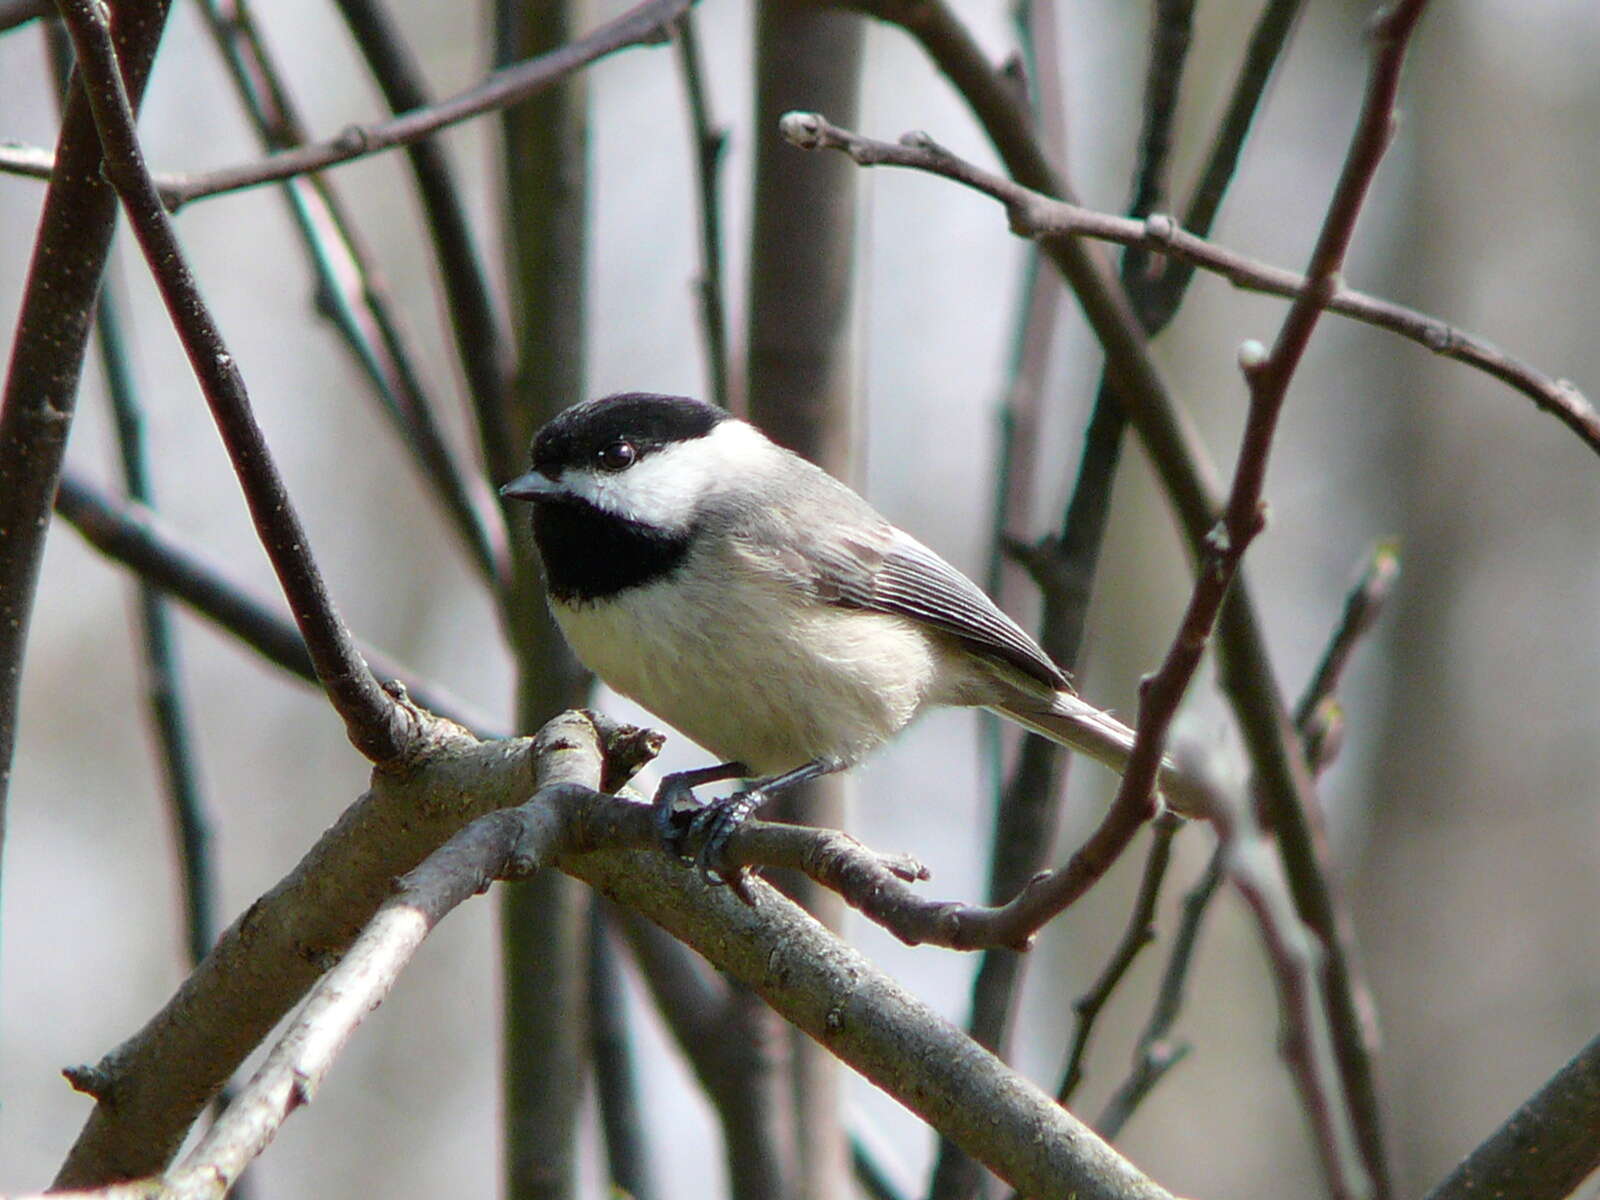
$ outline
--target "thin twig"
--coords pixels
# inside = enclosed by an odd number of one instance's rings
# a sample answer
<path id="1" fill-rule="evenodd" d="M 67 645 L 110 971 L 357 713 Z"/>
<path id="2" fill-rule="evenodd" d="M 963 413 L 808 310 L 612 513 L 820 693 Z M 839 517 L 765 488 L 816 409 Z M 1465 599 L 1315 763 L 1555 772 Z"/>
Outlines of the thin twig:
<path id="1" fill-rule="evenodd" d="M 1156 1002 L 1137 1044 L 1130 1072 L 1113 1093 L 1094 1128 L 1104 1136 L 1114 1141 L 1134 1111 L 1171 1068 L 1189 1052 L 1187 1043 L 1173 1043 L 1169 1037 L 1182 1007 L 1184 991 L 1198 941 L 1199 926 L 1222 878 L 1223 854 L 1220 844 L 1202 877 L 1185 898 L 1182 918 L 1164 971 Z M 1399 560 L 1392 544 L 1384 543 L 1375 549 L 1361 579 L 1347 597 L 1342 616 L 1330 635 L 1319 667 L 1299 699 L 1295 712 L 1305 715 L 1296 725 L 1305 744 L 1308 764 L 1318 774 L 1331 764 L 1332 753 L 1316 715 L 1336 701 L 1336 690 L 1343 671 L 1362 636 L 1371 630 L 1397 576 Z"/>
<path id="2" fill-rule="evenodd" d="M 410 732 L 406 712 L 379 686 L 333 606 L 299 520 L 253 413 L 243 381 L 186 265 L 171 222 L 145 166 L 104 9 L 93 0 L 62 0 L 61 13 L 71 33 L 105 155 L 106 173 L 121 198 L 213 413 L 240 480 L 259 534 L 286 593 L 330 701 L 343 718 L 353 746 L 375 762 L 390 761 L 404 750 Z"/>
<path id="3" fill-rule="evenodd" d="M 1152 18 L 1150 55 L 1146 73 L 1137 167 L 1128 213 L 1137 220 L 1166 207 L 1171 169 L 1171 148 L 1177 119 L 1182 81 L 1192 34 L 1194 0 L 1154 0 Z M 1141 247 L 1127 247 L 1119 271 L 1143 326 L 1149 332 L 1156 323 L 1145 313 L 1142 303 L 1147 289 L 1141 285 L 1149 273 L 1149 256 Z"/>
<path id="4" fill-rule="evenodd" d="M 1170 1041 L 1171 1031 L 1181 1011 L 1203 920 L 1223 878 L 1223 857 L 1220 845 L 1210 858 L 1205 872 L 1184 898 L 1181 917 L 1165 967 L 1152 1012 L 1138 1040 L 1130 1073 L 1111 1095 L 1094 1126 L 1099 1134 L 1114 1142 L 1140 1103 L 1170 1070 L 1190 1052 L 1188 1043 Z"/>
<path id="5" fill-rule="evenodd" d="M 1355 650 L 1376 621 L 1399 576 L 1400 560 L 1398 543 L 1385 540 L 1374 547 L 1357 583 L 1347 594 L 1341 617 L 1295 709 L 1294 722 L 1304 737 L 1318 707 L 1334 697 Z"/>
<path id="6" fill-rule="evenodd" d="M 144 660 L 145 684 L 152 726 L 157 740 L 171 818 L 176 837 L 185 911 L 185 944 L 191 966 L 207 953 L 216 936 L 214 865 L 211 852 L 211 822 L 199 779 L 176 639 L 166 598 L 155 584 L 135 577 Z M 97 308 L 97 333 L 115 424 L 124 488 L 131 502 L 153 507 L 153 490 L 144 438 L 144 412 L 134 377 L 120 315 L 125 298 L 119 277 L 113 271 L 103 285 Z"/>
<path id="7" fill-rule="evenodd" d="M 916 169 L 947 178 L 990 196 L 1005 205 L 1014 233 L 1050 243 L 1059 238 L 1085 237 L 1127 246 L 1137 245 L 1187 261 L 1223 277 L 1242 289 L 1299 299 L 1313 287 L 1306 276 L 1256 261 L 1183 230 L 1171 217 L 1157 213 L 1142 221 L 1099 212 L 1058 200 L 972 165 L 919 133 L 908 134 L 900 143 L 879 142 L 832 125 L 817 113 L 795 113 L 785 122 L 785 133 L 794 144 L 806 149 L 831 148 L 841 150 L 862 166 L 887 165 Z M 1436 353 L 1484 371 L 1533 400 L 1540 409 L 1556 417 L 1594 450 L 1600 453 L 1600 416 L 1572 383 L 1553 378 L 1441 320 L 1344 286 L 1335 278 L 1318 299 L 1319 308 L 1394 332 Z"/>
<path id="8" fill-rule="evenodd" d="M 506 321 L 494 298 L 483 261 L 441 139 L 429 138 L 411 143 L 406 151 L 426 219 L 456 343 L 457 358 L 471 394 L 481 450 L 492 480 L 504 482 L 517 472 L 522 451 L 506 420 L 508 382 L 514 369 L 514 356 L 506 332 Z M 432 99 L 420 68 L 379 0 L 339 0 L 339 8 L 391 109 L 396 113 L 426 108 Z"/>
<path id="9" fill-rule="evenodd" d="M 63 473 L 55 504 L 57 513 L 72 524 L 92 547 L 209 620 L 237 641 L 297 678 L 316 686 L 319 680 L 302 635 L 288 613 L 252 595 L 248 590 L 226 578 L 221 567 L 206 560 L 197 550 L 185 545 L 147 510 L 120 503 L 70 470 Z M 404 688 L 412 702 L 485 738 L 503 736 L 500 723 L 372 649 L 362 645 L 361 652 L 377 675 Z"/>
<path id="10" fill-rule="evenodd" d="M 1411 37 L 1427 0 L 1401 0 L 1381 13 L 1372 28 L 1373 58 L 1361 110 L 1346 158 L 1306 272 L 1308 283 L 1292 304 L 1270 354 L 1256 364 L 1241 356 L 1251 394 L 1251 411 L 1268 410 L 1260 424 L 1250 419 L 1236 474 L 1236 494 L 1245 487 L 1259 497 L 1265 470 L 1266 449 L 1292 375 L 1311 337 L 1327 298 L 1338 291 L 1339 278 L 1359 213 L 1393 134 L 1400 76 Z M 1348 922 L 1333 897 L 1331 866 L 1324 857 L 1317 875 L 1324 885 L 1313 892 L 1302 889 L 1294 895 L 1302 917 L 1323 942 L 1323 987 L 1338 1068 L 1362 1160 L 1378 1200 L 1385 1200 L 1393 1193 L 1368 1025 L 1360 1001 L 1362 992 Z M 1258 513 L 1230 508 L 1227 524 L 1230 540 L 1237 537 L 1245 522 L 1258 520 Z M 1310 806 L 1293 815 L 1272 810 L 1270 816 L 1310 819 Z M 1314 835 L 1304 839 L 1315 854 L 1317 847 Z M 1291 885 L 1304 880 L 1291 876 Z"/>
<path id="11" fill-rule="evenodd" d="M 731 409 L 726 313 L 722 282 L 722 228 L 719 189 L 720 166 L 727 143 L 727 131 L 713 123 L 693 13 L 687 11 L 673 24 L 673 39 L 685 91 L 695 154 L 701 272 L 696 284 L 711 400 L 721 408 Z"/>
<path id="12" fill-rule="evenodd" d="M 1318 982 L 1323 978 L 1323 942 L 1300 917 L 1279 872 L 1273 847 L 1250 815 L 1249 806 L 1221 797 L 1211 816 L 1218 833 L 1225 874 L 1234 883 L 1257 919 L 1280 996 L 1280 1052 L 1300 1093 L 1302 1108 L 1309 1119 L 1333 1200 L 1360 1200 L 1370 1194 L 1375 1184 L 1362 1160 L 1351 1113 L 1322 1018 L 1328 998 Z"/>
<path id="13" fill-rule="evenodd" d="M 283 193 L 319 284 L 318 300 L 372 384 L 386 412 L 474 564 L 488 581 L 498 584 L 505 570 L 505 541 L 499 513 L 481 479 L 463 470 L 435 418 L 436 406 L 423 383 L 392 298 L 330 180 L 319 174 L 283 181 Z M 202 8 L 250 119 L 267 151 L 290 148 L 305 142 L 305 125 L 245 0 L 207 0 Z"/>
<path id="14" fill-rule="evenodd" d="M 380 122 L 350 126 L 336 138 L 308 144 L 239 166 L 166 179 L 165 197 L 173 209 L 200 198 L 272 182 L 319 170 L 423 139 L 450 125 L 516 104 L 552 86 L 574 72 L 623 48 L 661 42 L 670 23 L 687 10 L 693 0 L 646 0 L 586 36 L 551 51 L 494 72 L 480 84 L 434 104 Z"/>
<path id="15" fill-rule="evenodd" d="M 1061 1086 L 1057 1094 L 1059 1102 L 1068 1105 L 1083 1076 L 1083 1062 L 1097 1019 L 1139 953 L 1155 940 L 1154 914 L 1171 855 L 1172 839 L 1183 822 L 1170 814 L 1166 814 L 1153 823 L 1151 844 L 1139 890 L 1122 936 L 1095 983 L 1074 1001 L 1075 1027 Z"/>
<path id="16" fill-rule="evenodd" d="M 1183 227 L 1201 238 L 1207 237 L 1235 172 L 1246 140 L 1272 74 L 1281 57 L 1304 0 L 1267 0 L 1248 41 L 1243 62 L 1226 109 L 1213 135 L 1212 146 L 1183 215 Z M 1140 301 L 1141 312 L 1153 329 L 1163 327 L 1178 308 L 1193 277 L 1194 265 L 1182 259 L 1170 258 Z M 1147 216 L 1154 208 L 1137 215 Z"/>

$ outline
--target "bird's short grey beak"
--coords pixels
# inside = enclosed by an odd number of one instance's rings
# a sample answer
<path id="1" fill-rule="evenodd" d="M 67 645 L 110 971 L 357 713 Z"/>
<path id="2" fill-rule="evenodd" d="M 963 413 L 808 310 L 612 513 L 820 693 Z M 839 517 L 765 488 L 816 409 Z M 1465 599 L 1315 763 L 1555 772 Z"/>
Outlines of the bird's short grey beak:
<path id="1" fill-rule="evenodd" d="M 555 493 L 560 490 L 559 483 L 538 471 L 531 471 L 504 485 L 500 490 L 500 495 L 507 498 L 522 500 L 535 500 Z"/>

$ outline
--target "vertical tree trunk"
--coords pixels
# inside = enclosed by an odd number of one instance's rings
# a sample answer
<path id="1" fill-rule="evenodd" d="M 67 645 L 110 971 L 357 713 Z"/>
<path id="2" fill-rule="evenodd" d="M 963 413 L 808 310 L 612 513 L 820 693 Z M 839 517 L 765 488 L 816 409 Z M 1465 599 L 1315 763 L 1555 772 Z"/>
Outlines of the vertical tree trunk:
<path id="1" fill-rule="evenodd" d="M 853 475 L 852 351 L 849 324 L 854 265 L 856 168 L 841 156 L 799 155 L 777 135 L 778 118 L 791 109 L 815 109 L 847 125 L 856 122 L 864 25 L 857 16 L 788 0 L 764 0 L 758 7 L 756 38 L 756 151 L 750 268 L 747 400 L 750 418 L 776 440 L 848 481 Z M 774 1030 L 791 1039 L 797 1159 L 793 1196 L 824 1200 L 849 1194 L 848 1158 L 840 1111 L 841 1076 L 836 1061 L 796 1030 Z M 845 823 L 845 782 L 833 776 L 783 799 L 782 818 L 837 827 Z M 793 886 L 795 897 L 830 927 L 839 928 L 844 908 L 836 896 L 803 881 Z"/>
<path id="2" fill-rule="evenodd" d="M 585 889 L 559 872 L 545 871 L 526 883 L 503 890 L 501 921 L 505 996 L 504 1097 L 506 1195 L 514 1200 L 563 1200 L 576 1194 L 576 1132 L 583 1093 L 588 1032 L 585 1014 L 588 898 Z M 507 112 L 503 120 L 505 219 L 518 348 L 518 368 L 506 423 L 522 448 L 544 419 L 583 396 L 586 161 L 586 89 L 581 75 Z M 525 512 L 510 512 L 515 577 L 507 604 L 518 657 L 517 728 L 529 731 L 587 696 L 586 680 L 547 612 Z M 501 63 L 545 51 L 573 38 L 577 4 L 500 1 L 496 7 L 496 60 Z"/>

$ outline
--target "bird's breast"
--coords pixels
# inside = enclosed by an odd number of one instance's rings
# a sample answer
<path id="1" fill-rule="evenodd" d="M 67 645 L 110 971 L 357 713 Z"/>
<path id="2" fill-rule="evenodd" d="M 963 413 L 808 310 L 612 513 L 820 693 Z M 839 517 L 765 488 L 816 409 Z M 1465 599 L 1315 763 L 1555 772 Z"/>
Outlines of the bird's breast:
<path id="1" fill-rule="evenodd" d="M 667 580 L 618 592 L 607 598 L 580 602 L 552 601 L 554 615 L 580 659 L 607 683 L 723 760 L 745 762 L 756 775 L 775 774 L 821 757 L 854 761 L 907 725 L 927 702 L 936 701 L 939 646 L 912 622 L 901 617 L 831 607 L 761 573 L 699 569 L 692 564 Z"/>

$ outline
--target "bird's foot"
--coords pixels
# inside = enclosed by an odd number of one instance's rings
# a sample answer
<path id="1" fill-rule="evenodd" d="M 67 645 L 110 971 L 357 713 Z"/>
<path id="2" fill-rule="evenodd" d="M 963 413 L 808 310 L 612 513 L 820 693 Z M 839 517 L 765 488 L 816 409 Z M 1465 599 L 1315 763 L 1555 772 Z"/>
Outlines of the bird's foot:
<path id="1" fill-rule="evenodd" d="M 741 763 L 724 763 L 715 766 L 670 774 L 664 777 L 653 799 L 653 822 L 659 842 L 667 852 L 677 858 L 687 858 L 696 821 L 708 806 L 694 794 L 694 788 L 702 784 L 740 777 L 749 773 Z"/>
<path id="2" fill-rule="evenodd" d="M 748 901 L 743 884 L 748 871 L 745 867 L 727 862 L 727 851 L 732 837 L 747 820 L 768 798 L 760 788 L 751 788 L 706 803 L 693 814 L 688 830 L 687 843 L 695 847 L 694 862 L 701 879 L 711 887 L 729 883 L 740 896 Z"/>

